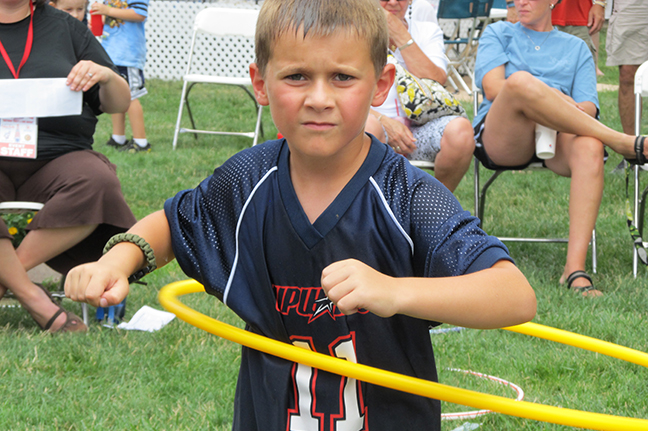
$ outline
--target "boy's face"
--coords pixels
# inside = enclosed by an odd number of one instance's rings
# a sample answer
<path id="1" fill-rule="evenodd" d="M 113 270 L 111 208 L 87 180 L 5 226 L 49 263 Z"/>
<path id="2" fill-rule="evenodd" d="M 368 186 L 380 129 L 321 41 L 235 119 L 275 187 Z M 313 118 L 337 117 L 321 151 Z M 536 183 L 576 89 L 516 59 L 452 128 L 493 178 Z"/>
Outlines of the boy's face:
<path id="1" fill-rule="evenodd" d="M 64 11 L 68 13 L 78 20 L 82 21 L 86 13 L 86 0 L 58 0 L 57 4 L 53 6 L 60 10 Z"/>
<path id="2" fill-rule="evenodd" d="M 364 129 L 370 107 L 382 104 L 393 81 L 393 66 L 388 65 L 377 79 L 371 58 L 368 43 L 350 32 L 342 31 L 330 36 L 308 36 L 304 39 L 300 31 L 297 35 L 289 30 L 277 40 L 263 77 L 254 63 L 250 71 L 257 100 L 263 105 L 269 105 L 275 125 L 287 140 L 293 153 L 297 152 L 309 157 L 325 158 L 336 155 L 353 144 L 362 145 L 364 138 Z"/>

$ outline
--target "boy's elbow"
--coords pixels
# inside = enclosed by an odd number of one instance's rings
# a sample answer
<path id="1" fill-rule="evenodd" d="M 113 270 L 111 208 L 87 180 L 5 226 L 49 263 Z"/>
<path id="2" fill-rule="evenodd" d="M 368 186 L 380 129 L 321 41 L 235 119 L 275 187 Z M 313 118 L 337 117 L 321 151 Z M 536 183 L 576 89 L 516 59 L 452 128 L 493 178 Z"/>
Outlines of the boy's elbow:
<path id="1" fill-rule="evenodd" d="M 527 296 L 523 302 L 523 306 L 521 308 L 520 318 L 522 324 L 531 321 L 535 317 L 537 310 L 537 302 L 535 294 L 533 290 L 529 286 L 530 292 Z"/>
<path id="2" fill-rule="evenodd" d="M 520 324 L 531 321 L 535 317 L 537 310 L 537 301 L 535 293 L 533 289 L 524 277 L 524 287 L 522 288 L 518 297 L 517 305 L 515 308 L 515 315 L 514 319 Z"/>

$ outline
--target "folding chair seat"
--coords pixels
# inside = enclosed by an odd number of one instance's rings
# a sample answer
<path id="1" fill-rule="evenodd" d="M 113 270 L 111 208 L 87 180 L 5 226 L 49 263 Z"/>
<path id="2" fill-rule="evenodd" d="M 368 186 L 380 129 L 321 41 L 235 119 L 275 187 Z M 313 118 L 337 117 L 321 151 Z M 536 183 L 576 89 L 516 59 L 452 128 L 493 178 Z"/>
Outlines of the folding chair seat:
<path id="1" fill-rule="evenodd" d="M 480 34 L 488 23 L 491 8 L 493 0 L 439 0 L 438 19 L 443 20 L 452 20 L 455 24 L 449 38 L 443 41 L 446 46 L 446 54 L 449 60 L 448 67 L 448 80 L 457 92 L 458 91 L 457 82 L 469 95 L 472 91 L 461 76 L 460 70 L 464 70 L 472 79 L 474 74 L 472 68 L 477 49 Z"/>
<path id="2" fill-rule="evenodd" d="M 0 202 L 0 214 L 15 213 L 37 212 L 43 208 L 44 204 L 37 202 L 15 201 Z M 89 322 L 87 304 L 82 303 L 82 307 L 83 321 L 87 326 Z M 51 292 L 51 296 L 60 302 L 65 297 L 65 293 L 61 290 L 56 292 Z"/>
<path id="3" fill-rule="evenodd" d="M 183 86 L 173 141 L 173 149 L 176 149 L 179 133 L 193 133 L 197 140 L 197 134 L 228 135 L 243 136 L 253 139 L 253 146 L 258 142 L 259 135 L 263 135 L 261 119 L 263 107 L 259 105 L 250 89 L 251 83 L 248 66 L 254 59 L 253 49 L 246 50 L 240 49 L 240 45 L 248 45 L 253 47 L 256 23 L 259 11 L 250 9 L 206 8 L 199 12 L 195 18 L 191 43 L 189 51 L 186 73 L 183 77 Z M 196 84 L 211 84 L 240 87 L 251 100 L 256 111 L 256 121 L 254 130 L 250 132 L 240 132 L 205 130 L 198 130 L 189 103 L 189 94 Z M 183 111 L 186 106 L 192 128 L 181 128 Z M 213 61 L 217 62 L 214 66 L 215 72 L 204 64 L 208 65 Z"/>
<path id="4" fill-rule="evenodd" d="M 629 220 L 637 230 L 640 238 L 634 239 L 642 244 L 635 244 L 633 250 L 633 275 L 636 279 L 638 267 L 639 250 L 648 247 L 648 243 L 642 241 L 643 231 L 643 223 L 645 211 L 646 197 L 648 194 L 648 186 L 645 187 L 640 198 L 639 194 L 640 184 L 639 177 L 641 170 L 648 168 L 648 165 L 641 166 L 637 164 L 633 164 L 634 178 L 634 220 Z M 648 61 L 642 64 L 638 69 L 635 75 L 634 84 L 635 106 L 635 135 L 641 135 L 641 110 L 643 98 L 648 96 Z"/>
<path id="5" fill-rule="evenodd" d="M 535 162 L 524 168 L 492 166 L 486 167 L 479 159 L 480 152 L 484 151 L 480 143 L 476 143 L 477 147 L 475 151 L 474 170 L 474 184 L 476 217 L 478 217 L 483 229 L 487 192 L 496 180 L 498 178 L 507 171 L 521 171 L 528 172 L 544 170 L 549 170 L 540 162 Z M 501 241 L 506 242 L 545 243 L 568 243 L 568 238 L 551 238 L 535 237 L 531 238 L 525 237 L 511 237 L 497 236 Z M 592 233 L 591 241 L 592 273 L 597 274 L 597 255 L 596 228 Z M 480 184 L 480 166 L 493 172 L 482 187 Z M 478 91 L 474 92 L 474 112 L 477 112 L 478 104 Z"/>
<path id="6" fill-rule="evenodd" d="M 430 161 L 420 160 L 411 160 L 410 163 L 412 165 L 419 168 L 424 169 L 434 170 L 434 166 L 435 166 L 434 162 Z"/>

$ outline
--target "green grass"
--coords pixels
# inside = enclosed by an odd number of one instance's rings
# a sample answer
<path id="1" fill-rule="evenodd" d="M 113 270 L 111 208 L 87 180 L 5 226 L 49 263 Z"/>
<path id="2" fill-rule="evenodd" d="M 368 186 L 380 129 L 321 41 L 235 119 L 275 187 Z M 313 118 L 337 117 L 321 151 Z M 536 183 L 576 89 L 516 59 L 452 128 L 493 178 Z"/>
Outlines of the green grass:
<path id="1" fill-rule="evenodd" d="M 57 430 L 118 429 L 159 430 L 230 429 L 240 346 L 210 335 L 177 319 L 157 333 L 114 331 L 92 323 L 89 334 L 52 336 L 42 333 L 24 310 L 17 308 L 0 309 L 0 430 Z M 432 336 L 441 382 L 512 397 L 511 389 L 444 370 L 450 366 L 495 375 L 522 386 L 527 401 L 624 416 L 648 418 L 647 369 L 562 345 L 504 331 L 466 331 Z M 534 321 L 648 352 L 648 325 L 644 324 L 648 302 L 646 269 L 642 267 L 636 280 L 631 275 L 631 244 L 624 218 L 624 176 L 608 174 L 622 158 L 612 153 L 606 167 L 605 193 L 598 222 L 598 273 L 593 280 L 607 295 L 597 300 L 582 299 L 557 284 L 567 250 L 564 245 L 510 244 L 510 252 L 537 292 L 538 314 Z M 170 150 L 181 84 L 150 80 L 147 85 L 150 94 L 143 99 L 148 136 L 154 147 L 150 154 L 126 155 L 104 146 L 110 132 L 110 117 L 102 115 L 97 132 L 95 149 L 104 153 L 116 164 L 126 197 L 138 219 L 162 207 L 164 200 L 179 190 L 193 187 L 230 156 L 250 145 L 250 139 L 240 138 L 182 135 L 177 151 Z M 484 227 L 493 234 L 562 235 L 566 230 L 569 181 L 549 173 L 505 174 L 490 193 Z M 211 123 L 234 129 L 252 124 L 253 110 L 241 93 L 227 93 L 228 103 L 216 100 L 221 93 L 205 87 L 196 91 L 193 106 L 200 124 Z M 128 298 L 127 319 L 144 304 L 160 308 L 156 291 L 167 283 L 185 278 L 174 262 L 146 278 L 149 286 L 135 286 Z M 493 414 L 473 420 L 485 430 L 560 430 L 566 427 Z M 195 309 L 241 327 L 241 322 L 213 298 L 190 294 L 182 300 Z M 620 130 L 615 92 L 600 93 L 603 122 Z M 465 209 L 473 209 L 473 179 L 470 171 L 456 192 Z M 263 116 L 267 139 L 277 134 L 267 110 Z M 467 410 L 460 406 L 444 404 L 444 412 Z M 80 314 L 80 305 L 65 300 L 66 307 Z M 600 62 L 608 80 L 616 72 Z M 461 422 L 443 423 L 444 431 L 456 428 Z"/>

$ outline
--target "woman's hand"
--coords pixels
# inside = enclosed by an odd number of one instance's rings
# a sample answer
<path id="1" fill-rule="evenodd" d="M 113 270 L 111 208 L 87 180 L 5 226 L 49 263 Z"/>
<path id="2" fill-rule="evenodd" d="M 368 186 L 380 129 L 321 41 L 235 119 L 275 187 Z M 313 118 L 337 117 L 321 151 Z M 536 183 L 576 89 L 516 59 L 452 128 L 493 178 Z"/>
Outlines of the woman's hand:
<path id="1" fill-rule="evenodd" d="M 382 116 L 379 121 L 383 126 L 388 138 L 387 141 L 389 146 L 390 146 L 398 153 L 406 155 L 411 153 L 416 150 L 415 139 L 410 129 L 406 125 L 399 121 L 385 116 Z"/>
<path id="2" fill-rule="evenodd" d="M 390 39 L 390 47 L 394 50 L 399 47 L 404 45 L 406 43 L 412 38 L 408 30 L 407 24 L 405 20 L 400 18 L 394 14 L 384 9 L 383 10 L 387 20 L 388 28 Z"/>
<path id="3" fill-rule="evenodd" d="M 110 68 L 97 64 L 89 60 L 81 60 L 73 67 L 68 76 L 66 83 L 72 91 L 81 91 L 86 92 L 96 84 L 100 84 L 99 93 L 99 98 L 101 102 L 101 110 L 106 113 L 123 113 L 127 111 L 130 105 L 130 89 L 125 79 L 120 76 Z"/>
<path id="4" fill-rule="evenodd" d="M 87 91 L 96 84 L 107 84 L 112 79 L 115 74 L 112 70 L 88 60 L 82 60 L 73 67 L 67 78 L 66 84 L 69 86 L 72 91 Z"/>

